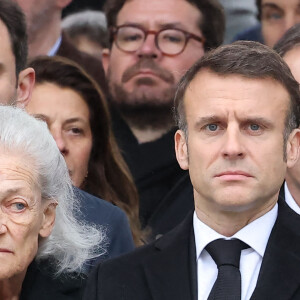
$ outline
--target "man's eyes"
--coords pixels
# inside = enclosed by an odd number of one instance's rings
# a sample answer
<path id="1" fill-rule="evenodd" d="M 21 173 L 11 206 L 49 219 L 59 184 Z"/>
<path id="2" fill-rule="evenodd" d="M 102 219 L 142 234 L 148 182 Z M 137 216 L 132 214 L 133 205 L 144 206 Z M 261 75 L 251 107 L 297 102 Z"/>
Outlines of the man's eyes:
<path id="1" fill-rule="evenodd" d="M 249 127 L 252 131 L 257 131 L 261 129 L 261 126 L 257 124 L 250 124 Z"/>
<path id="2" fill-rule="evenodd" d="M 215 131 L 219 129 L 219 125 L 217 124 L 209 124 L 205 126 L 205 129 L 209 131 Z"/>

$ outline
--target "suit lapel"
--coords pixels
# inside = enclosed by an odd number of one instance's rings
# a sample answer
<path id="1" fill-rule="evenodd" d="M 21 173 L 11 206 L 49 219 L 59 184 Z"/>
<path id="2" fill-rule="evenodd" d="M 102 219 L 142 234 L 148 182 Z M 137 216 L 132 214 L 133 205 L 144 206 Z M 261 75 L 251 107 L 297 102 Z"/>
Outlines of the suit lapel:
<path id="1" fill-rule="evenodd" d="M 270 236 L 265 253 L 262 264 L 256 287 L 250 300 L 267 299 L 291 299 L 295 291 L 299 288 L 300 282 L 300 217 L 288 207 L 284 200 L 280 199 L 278 203 L 279 207 L 277 219 Z"/>
<path id="2" fill-rule="evenodd" d="M 192 250 L 196 247 L 192 245 L 195 244 L 193 232 L 192 219 L 193 214 L 190 214 L 183 223 L 179 225 L 176 229 L 166 235 L 155 243 L 157 253 L 149 258 L 145 263 L 144 268 L 146 278 L 152 298 L 155 300 L 176 299 L 181 300 L 196 300 L 197 296 L 194 290 L 195 284 L 194 280 L 196 280 L 195 269 L 191 270 L 191 266 L 196 265 L 195 254 L 191 258 Z"/>

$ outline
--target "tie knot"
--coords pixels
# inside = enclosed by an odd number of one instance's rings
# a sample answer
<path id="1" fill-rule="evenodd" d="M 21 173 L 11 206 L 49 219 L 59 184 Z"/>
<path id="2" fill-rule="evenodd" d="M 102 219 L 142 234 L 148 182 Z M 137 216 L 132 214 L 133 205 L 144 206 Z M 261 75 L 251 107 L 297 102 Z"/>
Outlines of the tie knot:
<path id="1" fill-rule="evenodd" d="M 207 245 L 205 249 L 207 250 L 207 251 L 211 256 L 217 265 L 218 268 L 223 265 L 231 265 L 239 269 L 241 250 L 248 248 L 249 248 L 249 246 L 243 242 L 237 239 L 228 240 L 222 239 L 218 239 L 214 241 L 213 241 Z"/>

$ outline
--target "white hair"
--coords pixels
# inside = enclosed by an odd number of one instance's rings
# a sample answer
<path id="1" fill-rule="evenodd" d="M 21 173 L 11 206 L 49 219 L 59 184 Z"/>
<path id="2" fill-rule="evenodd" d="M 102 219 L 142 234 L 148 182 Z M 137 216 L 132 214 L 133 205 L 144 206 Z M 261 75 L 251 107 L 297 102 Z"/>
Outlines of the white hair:
<path id="1" fill-rule="evenodd" d="M 57 275 L 63 272 L 80 272 L 85 262 L 90 259 L 95 258 L 106 251 L 101 246 L 105 240 L 105 234 L 100 228 L 80 222 L 75 217 L 79 211 L 79 203 L 73 192 L 72 185 L 65 161 L 47 127 L 46 123 L 31 116 L 21 109 L 9 106 L 0 106 L 0 147 L 6 150 L 19 153 L 33 162 L 32 170 L 38 177 L 38 186 L 41 191 L 42 199 L 53 199 L 57 201 L 56 216 L 55 224 L 52 233 L 48 238 L 40 239 L 38 252 L 35 259 L 40 262 L 45 259 L 51 261 L 51 265 L 55 267 L 55 274 Z"/>
<path id="2" fill-rule="evenodd" d="M 74 27 L 79 27 L 86 26 L 95 27 L 93 26 L 99 27 L 105 29 L 107 29 L 107 23 L 105 14 L 102 11 L 86 10 L 85 11 L 77 12 L 69 15 L 64 18 L 61 25 L 62 29 L 68 29 Z"/>

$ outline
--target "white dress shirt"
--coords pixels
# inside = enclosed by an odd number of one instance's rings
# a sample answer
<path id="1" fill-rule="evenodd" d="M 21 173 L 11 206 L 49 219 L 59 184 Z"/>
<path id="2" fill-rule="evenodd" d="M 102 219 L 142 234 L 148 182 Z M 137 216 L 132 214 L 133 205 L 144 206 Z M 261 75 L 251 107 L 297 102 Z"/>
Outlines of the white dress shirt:
<path id="1" fill-rule="evenodd" d="M 49 51 L 47 55 L 50 56 L 55 56 L 61 44 L 62 40 L 62 36 L 60 34 L 59 38 L 58 38 L 53 46 Z"/>
<path id="2" fill-rule="evenodd" d="M 298 214 L 300 215 L 300 208 L 292 196 L 290 192 L 286 183 L 285 181 L 284 185 L 285 199 L 285 200 L 289 207 L 293 210 Z"/>
<path id="3" fill-rule="evenodd" d="M 217 266 L 214 261 L 205 248 L 212 241 L 220 238 L 229 239 L 236 238 L 244 242 L 251 247 L 242 251 L 241 254 L 240 264 L 241 280 L 242 284 L 241 289 L 241 299 L 246 300 L 250 299 L 256 285 L 263 257 L 270 234 L 276 220 L 278 212 L 278 206 L 277 203 L 269 212 L 247 225 L 231 237 L 225 237 L 215 231 L 199 220 L 195 212 L 194 211 L 193 221 L 195 237 L 197 265 L 198 287 L 198 300 L 206 300 L 217 278 L 218 271 Z"/>

